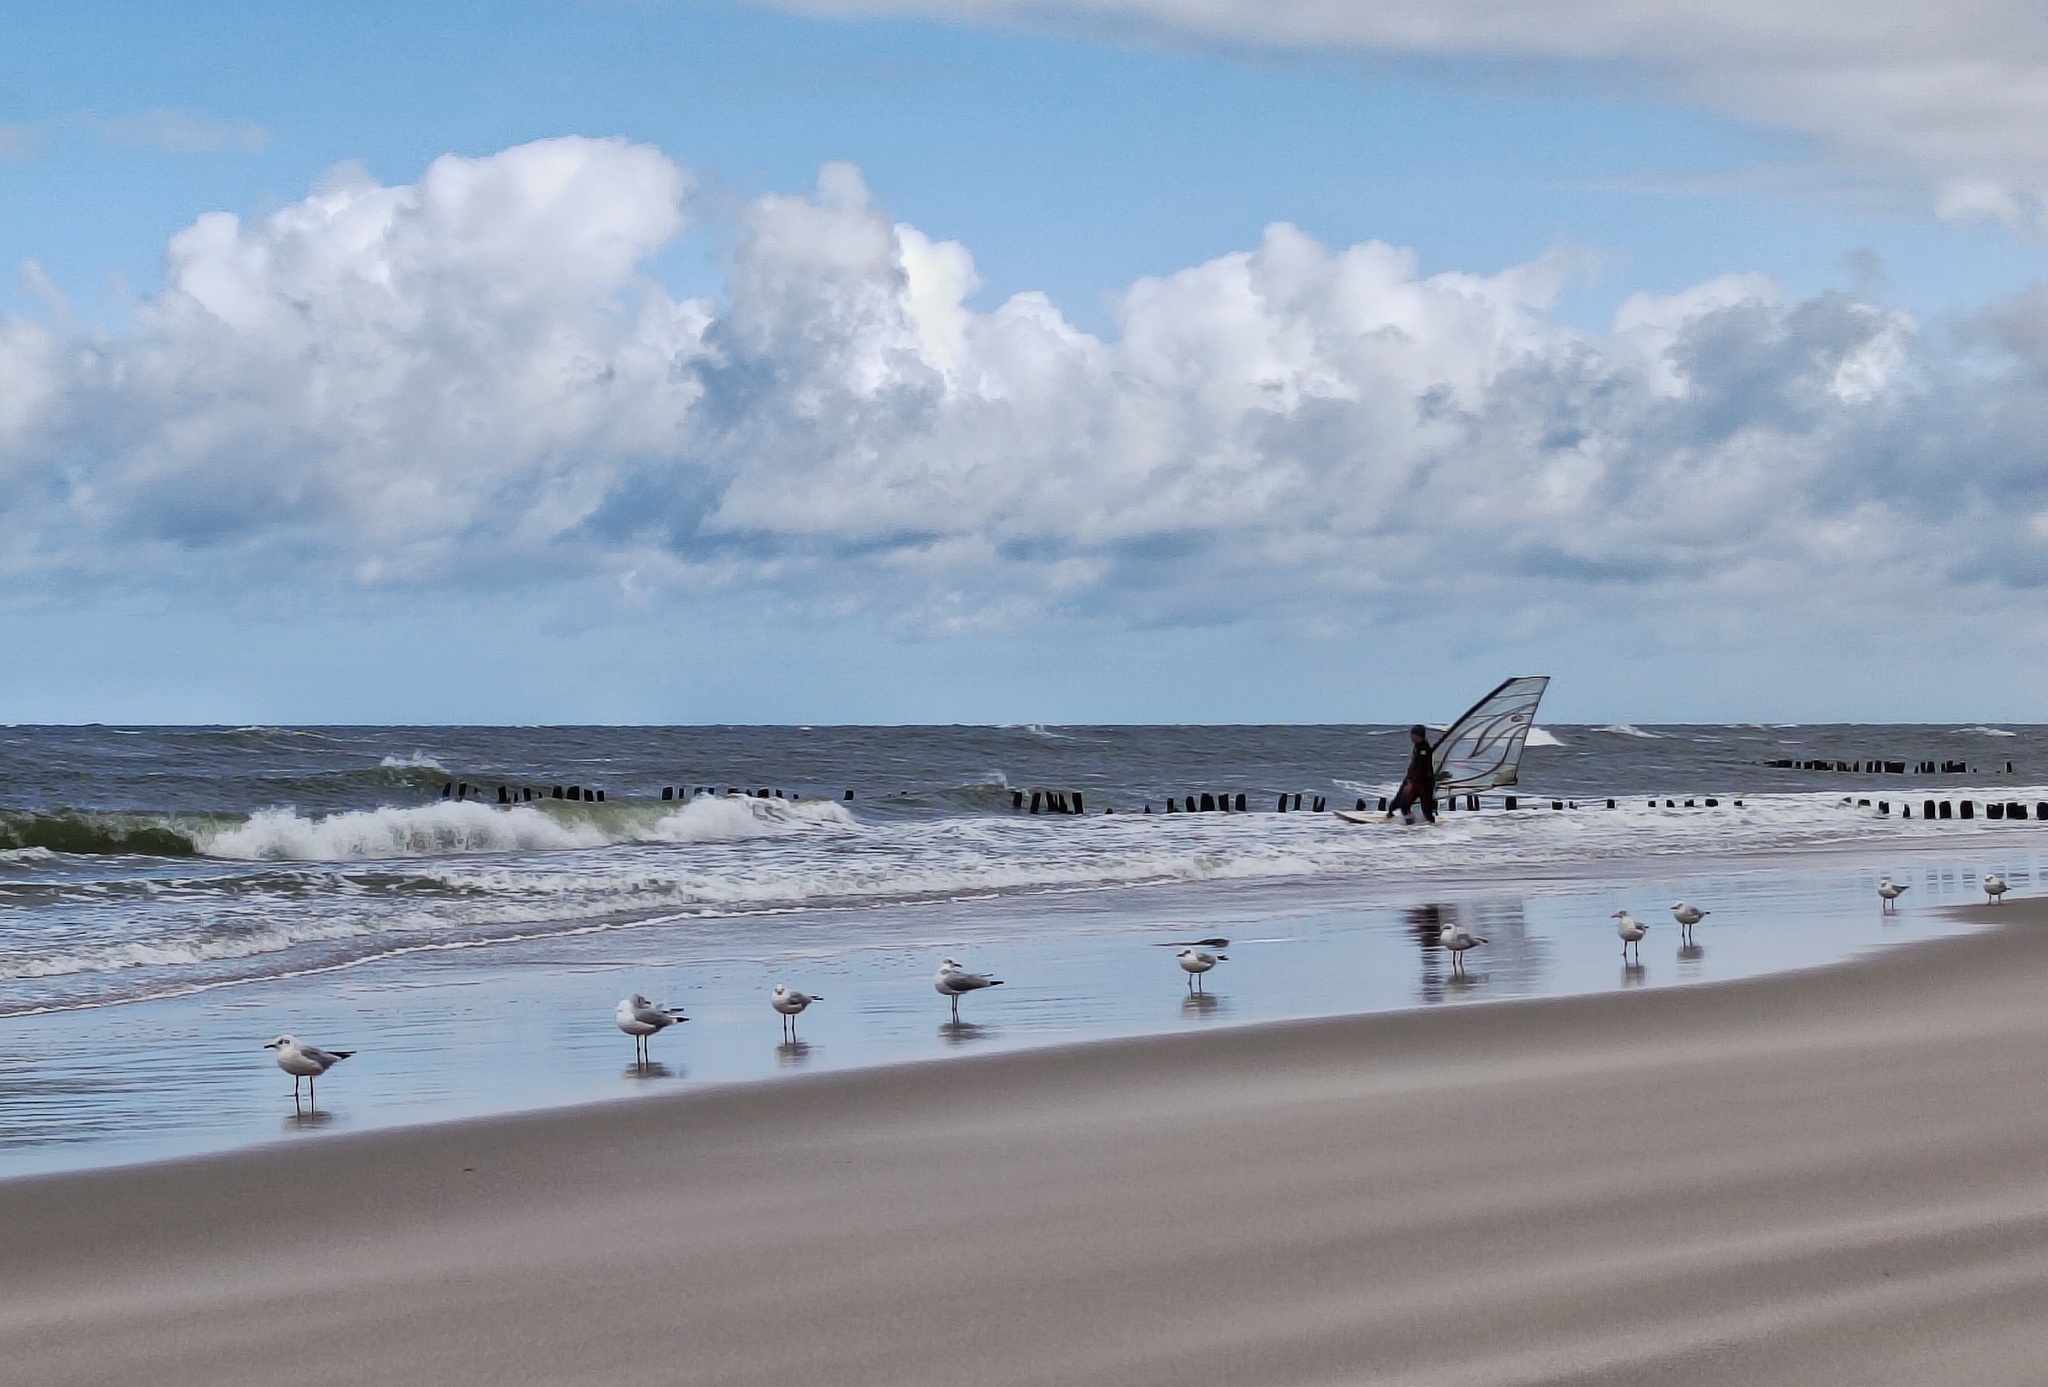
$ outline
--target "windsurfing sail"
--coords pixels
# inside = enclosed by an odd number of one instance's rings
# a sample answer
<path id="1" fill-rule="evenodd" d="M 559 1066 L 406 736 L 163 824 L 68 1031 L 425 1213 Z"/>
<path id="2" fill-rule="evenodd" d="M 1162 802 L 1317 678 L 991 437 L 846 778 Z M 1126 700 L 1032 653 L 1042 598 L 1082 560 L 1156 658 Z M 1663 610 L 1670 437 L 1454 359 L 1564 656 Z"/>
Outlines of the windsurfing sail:
<path id="1" fill-rule="evenodd" d="M 1476 792 L 1517 783 L 1518 766 L 1541 698 L 1549 681 L 1548 675 L 1509 678 L 1457 719 L 1433 746 L 1439 794 Z"/>

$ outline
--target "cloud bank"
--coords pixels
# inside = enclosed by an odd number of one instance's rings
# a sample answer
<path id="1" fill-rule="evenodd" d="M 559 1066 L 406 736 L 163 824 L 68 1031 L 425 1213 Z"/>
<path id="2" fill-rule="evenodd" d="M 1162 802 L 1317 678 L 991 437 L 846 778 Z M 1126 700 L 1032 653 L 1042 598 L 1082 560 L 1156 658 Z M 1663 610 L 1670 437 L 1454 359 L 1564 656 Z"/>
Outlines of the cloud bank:
<path id="1" fill-rule="evenodd" d="M 1573 0 L 1564 4 L 1522 0 L 895 0 L 790 0 L 791 9 L 841 16 L 909 15 L 1092 29 L 1110 26 L 1174 38 L 1291 50 L 1502 65 L 1559 64 L 1762 128 L 1797 135 L 1861 174 L 1903 174 L 1926 185 L 1943 215 L 1960 219 L 1989 217 L 2040 230 L 2048 215 L 2048 10 L 2016 0 L 1961 0 L 1933 5 L 1894 0 Z"/>
<path id="2" fill-rule="evenodd" d="M 571 138 L 434 163 L 414 185 L 388 187 L 343 168 L 305 199 L 254 219 L 209 212 L 169 242 L 165 286 L 118 332 L 0 319 L 0 572 L 15 603 L 108 590 L 500 590 L 602 581 L 623 601 L 701 601 L 739 592 L 825 617 L 859 611 L 925 631 L 988 629 L 1047 616 L 1141 625 L 1255 620 L 1331 630 L 1423 610 L 1531 628 L 1656 607 L 1680 624 L 1883 623 L 1956 606 L 2021 612 L 2048 571 L 2048 297 L 2026 295 L 1943 335 L 1846 293 L 1793 301 L 1762 278 L 1729 275 L 1673 296 L 1631 298 L 1604 334 L 1566 330 L 1546 312 L 1570 264 L 1556 257 L 1490 274 L 1419 275 L 1411 252 L 1376 242 L 1334 249 L 1277 224 L 1252 248 L 1128 287 L 1111 341 L 1080 332 L 1041 294 L 980 307 L 970 251 L 892 220 L 850 166 L 828 166 L 810 195 L 760 197 L 719 228 L 731 246 L 721 295 L 676 299 L 647 267 L 701 216 L 688 172 L 646 145 Z"/>

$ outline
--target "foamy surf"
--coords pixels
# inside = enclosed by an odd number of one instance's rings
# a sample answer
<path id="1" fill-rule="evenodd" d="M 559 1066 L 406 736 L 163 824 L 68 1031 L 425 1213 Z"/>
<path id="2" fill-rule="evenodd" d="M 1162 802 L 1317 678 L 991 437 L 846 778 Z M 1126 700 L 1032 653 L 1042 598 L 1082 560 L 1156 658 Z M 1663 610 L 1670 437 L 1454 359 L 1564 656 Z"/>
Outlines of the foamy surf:
<path id="1" fill-rule="evenodd" d="M 837 805 L 821 801 L 793 803 L 775 799 L 704 797 L 670 809 L 644 805 L 566 805 L 496 807 L 473 801 L 443 801 L 427 805 L 305 816 L 288 807 L 259 811 L 242 824 L 212 832 L 197 842 L 199 851 L 210 858 L 250 861 L 345 862 L 482 854 L 572 851 L 622 844 L 707 843 L 781 837 L 814 826 L 851 826 L 853 818 Z"/>
<path id="2" fill-rule="evenodd" d="M 1996 854 L 2048 836 L 2048 825 L 1920 820 L 1923 798 L 2039 802 L 2048 738 L 2041 730 L 1869 727 L 1536 729 L 1522 767 L 1521 810 L 1447 813 L 1436 827 L 1350 827 L 1325 814 L 1273 812 L 1281 794 L 1343 807 L 1388 793 L 1405 762 L 1402 724 L 1392 728 L 432 729 L 225 730 L 0 729 L 0 881 L 0 1012 L 104 1001 L 338 967 L 399 953 L 494 947 L 503 941 L 704 921 L 702 937 L 739 952 L 777 949 L 827 918 L 863 937 L 932 903 L 1265 881 L 1377 894 L 1606 869 L 1601 864 L 1850 848 L 1875 854 L 1944 844 Z M 1134 813 L 1210 792 L 1246 795 L 1251 814 Z M 1969 767 L 1922 777 L 1838 773 L 1839 762 L 1878 759 Z M 490 801 L 557 784 L 607 789 L 608 800 Z M 1038 790 L 1086 792 L 1087 815 L 1030 813 Z M 786 794 L 661 799 L 677 786 L 766 786 Z M 490 799 L 442 800 L 447 780 L 465 781 Z M 1852 801 L 1890 797 L 1892 816 Z"/>

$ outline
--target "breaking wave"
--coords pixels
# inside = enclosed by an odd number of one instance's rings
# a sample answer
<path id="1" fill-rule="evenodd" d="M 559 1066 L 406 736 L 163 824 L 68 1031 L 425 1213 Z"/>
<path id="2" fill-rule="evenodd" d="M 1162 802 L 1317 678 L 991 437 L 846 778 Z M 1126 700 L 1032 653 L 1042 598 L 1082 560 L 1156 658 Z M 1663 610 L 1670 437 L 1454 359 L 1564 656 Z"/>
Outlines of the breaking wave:
<path id="1" fill-rule="evenodd" d="M 206 838 L 198 849 L 209 857 L 257 861 L 338 862 L 480 854 L 590 849 L 625 843 L 703 843 L 786 836 L 814 825 L 847 825 L 853 822 L 843 809 L 827 801 L 792 802 L 769 799 L 708 797 L 666 808 L 643 805 L 523 805 L 502 809 L 474 802 L 443 802 L 417 807 L 392 807 L 308 817 L 288 808 L 266 810 Z"/>

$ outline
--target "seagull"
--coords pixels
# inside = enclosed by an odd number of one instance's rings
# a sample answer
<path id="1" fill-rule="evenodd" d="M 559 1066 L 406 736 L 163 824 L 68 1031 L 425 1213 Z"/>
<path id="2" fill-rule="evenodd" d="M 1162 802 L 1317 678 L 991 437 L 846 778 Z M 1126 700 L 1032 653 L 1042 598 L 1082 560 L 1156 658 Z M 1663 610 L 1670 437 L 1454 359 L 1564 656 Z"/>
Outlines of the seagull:
<path id="1" fill-rule="evenodd" d="M 2009 889 L 2007 882 L 1998 874 L 1986 874 L 1982 883 L 1987 896 L 1987 904 L 1998 904 L 2000 899 Z"/>
<path id="2" fill-rule="evenodd" d="M 1464 974 L 1463 959 L 1464 953 L 1471 948 L 1488 943 L 1489 941 L 1453 924 L 1445 924 L 1440 929 L 1438 941 L 1440 947 L 1453 953 L 1453 975 Z"/>
<path id="3" fill-rule="evenodd" d="M 336 1064 L 353 1055 L 354 1051 L 331 1051 L 303 1044 L 287 1033 L 262 1047 L 276 1051 L 275 1058 L 278 1067 L 294 1077 L 294 1092 L 295 1110 L 299 1105 L 299 1079 L 306 1079 L 308 1106 L 314 1102 L 314 1080 Z"/>
<path id="4" fill-rule="evenodd" d="M 1183 948 L 1177 957 L 1179 965 L 1189 976 L 1188 983 L 1190 992 L 1201 991 L 1201 977 L 1222 961 L 1228 961 L 1228 956 L 1193 947 Z"/>
<path id="5" fill-rule="evenodd" d="M 652 1062 L 648 1047 L 648 1038 L 671 1025 L 689 1020 L 679 1010 L 656 1005 L 640 994 L 634 994 L 618 1003 L 615 1013 L 615 1022 L 619 1029 L 635 1039 L 637 1063 Z"/>
<path id="6" fill-rule="evenodd" d="M 1692 928 L 1711 913 L 1681 901 L 1672 905 L 1671 910 L 1682 931 L 1682 943 L 1689 946 L 1692 942 Z"/>
<path id="7" fill-rule="evenodd" d="M 1882 910 L 1893 911 L 1898 897 L 1909 889 L 1909 884 L 1894 883 L 1888 876 L 1881 879 L 1876 889 L 1883 901 Z"/>
<path id="8" fill-rule="evenodd" d="M 1002 980 L 985 975 L 966 972 L 956 960 L 947 957 L 932 980 L 935 990 L 951 1001 L 953 1022 L 959 1023 L 958 1001 L 966 993 L 1003 984 Z"/>
<path id="9" fill-rule="evenodd" d="M 807 995 L 778 983 L 772 988 L 771 1005 L 783 1017 L 786 1034 L 791 1041 L 795 1040 L 795 1018 L 813 1002 L 823 1000 L 822 996 Z"/>
<path id="10" fill-rule="evenodd" d="M 1640 941 L 1646 934 L 1649 927 L 1646 923 L 1635 920 L 1626 909 L 1616 911 L 1612 917 L 1618 921 L 1617 931 L 1622 941 L 1622 953 L 1624 960 L 1628 960 L 1631 944 L 1636 948 L 1635 960 L 1640 965 Z"/>

